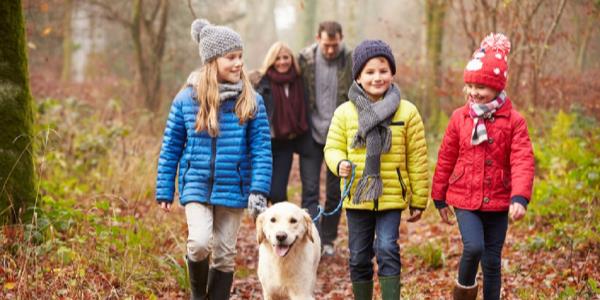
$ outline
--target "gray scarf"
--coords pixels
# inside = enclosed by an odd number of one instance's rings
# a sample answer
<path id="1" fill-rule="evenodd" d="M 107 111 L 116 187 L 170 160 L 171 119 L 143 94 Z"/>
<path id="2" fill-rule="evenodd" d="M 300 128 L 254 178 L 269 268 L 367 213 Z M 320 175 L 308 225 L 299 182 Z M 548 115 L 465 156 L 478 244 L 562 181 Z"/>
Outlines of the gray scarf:
<path id="1" fill-rule="evenodd" d="M 364 90 L 355 81 L 350 88 L 348 94 L 349 99 L 355 106 L 358 112 L 358 117 L 359 127 L 352 143 L 351 148 L 359 148 L 366 147 L 366 156 L 365 165 L 362 176 L 357 185 L 353 199 L 353 203 L 356 204 L 366 201 L 372 201 L 379 198 L 383 191 L 383 184 L 380 172 L 380 159 L 382 153 L 390 152 L 392 135 L 389 126 L 394 115 L 399 106 L 401 98 L 400 91 L 396 85 L 392 84 L 382 99 L 376 102 L 372 102 L 368 97 Z"/>
<path id="2" fill-rule="evenodd" d="M 236 83 L 219 83 L 219 96 L 221 102 L 231 98 L 237 98 L 241 92 L 243 87 L 243 82 L 241 80 Z M 198 76 L 200 76 L 200 71 L 193 71 L 188 77 L 186 81 L 186 85 L 194 87 L 194 97 L 196 97 L 195 93 L 197 92 L 195 88 L 198 82 Z"/>
<path id="3" fill-rule="evenodd" d="M 242 80 L 241 80 L 236 83 L 219 83 L 219 94 L 221 102 L 226 100 L 229 99 L 233 98 L 237 99 L 237 98 L 241 92 L 243 87 L 243 83 Z"/>

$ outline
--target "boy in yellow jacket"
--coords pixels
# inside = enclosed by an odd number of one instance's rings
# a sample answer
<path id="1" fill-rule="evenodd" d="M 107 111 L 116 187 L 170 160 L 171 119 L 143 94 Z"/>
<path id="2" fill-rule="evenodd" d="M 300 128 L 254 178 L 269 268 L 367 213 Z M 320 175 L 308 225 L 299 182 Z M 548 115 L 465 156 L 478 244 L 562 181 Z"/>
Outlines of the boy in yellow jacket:
<path id="1" fill-rule="evenodd" d="M 422 211 L 426 208 L 428 199 L 428 179 L 427 150 L 423 123 L 416 107 L 408 101 L 402 100 L 399 89 L 392 81 L 396 70 L 394 57 L 389 46 L 381 40 L 365 40 L 353 51 L 353 83 L 348 92 L 349 101 L 339 106 L 334 113 L 324 150 L 326 163 L 332 172 L 341 177 L 350 177 L 355 166 L 355 181 L 343 203 L 346 212 L 349 236 L 350 272 L 355 299 L 372 299 L 373 281 L 373 270 L 372 257 L 377 256 L 378 274 L 383 300 L 400 298 L 400 249 L 398 244 L 401 213 L 407 206 L 411 212 L 407 222 L 414 222 L 420 219 Z"/>

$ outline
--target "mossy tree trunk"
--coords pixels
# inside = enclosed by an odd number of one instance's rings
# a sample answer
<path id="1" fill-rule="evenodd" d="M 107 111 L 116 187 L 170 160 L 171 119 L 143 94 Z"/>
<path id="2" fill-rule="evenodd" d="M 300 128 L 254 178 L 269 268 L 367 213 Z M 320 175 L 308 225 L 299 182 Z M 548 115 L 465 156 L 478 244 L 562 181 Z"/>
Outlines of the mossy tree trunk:
<path id="1" fill-rule="evenodd" d="M 26 221 L 31 215 L 29 209 L 35 201 L 33 153 L 32 149 L 33 139 L 33 107 L 31 94 L 29 88 L 25 30 L 20 0 L 13 0 L 9 1 L 0 1 L 0 141 L 0 224 L 15 223 L 19 221 Z"/>
<path id="2" fill-rule="evenodd" d="M 441 60 L 444 31 L 444 22 L 448 4 L 446 0 L 425 0 L 426 29 L 426 60 L 425 64 L 426 68 L 426 73 L 424 97 L 424 114 L 429 128 L 433 129 L 437 129 L 439 121 L 440 111 L 440 101 L 437 90 L 441 88 L 442 76 L 442 64 Z"/>

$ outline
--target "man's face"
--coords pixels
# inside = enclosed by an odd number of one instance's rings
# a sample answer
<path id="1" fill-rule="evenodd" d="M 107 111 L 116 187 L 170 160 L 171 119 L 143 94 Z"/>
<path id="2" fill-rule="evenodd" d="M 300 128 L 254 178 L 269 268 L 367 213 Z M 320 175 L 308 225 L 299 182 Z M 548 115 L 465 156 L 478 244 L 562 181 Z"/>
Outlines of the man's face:
<path id="1" fill-rule="evenodd" d="M 317 37 L 317 41 L 324 57 L 329 60 L 332 60 L 336 58 L 339 52 L 342 39 L 340 33 L 336 33 L 334 37 L 328 35 L 326 31 L 321 31 Z"/>

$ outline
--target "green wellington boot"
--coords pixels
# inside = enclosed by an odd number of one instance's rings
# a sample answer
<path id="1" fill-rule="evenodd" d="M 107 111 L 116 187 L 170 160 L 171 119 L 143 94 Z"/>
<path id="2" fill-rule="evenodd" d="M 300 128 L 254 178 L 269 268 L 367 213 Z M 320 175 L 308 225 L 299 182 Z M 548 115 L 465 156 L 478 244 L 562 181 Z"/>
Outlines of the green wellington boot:
<path id="1" fill-rule="evenodd" d="M 382 299 L 385 300 L 396 300 L 400 299 L 400 275 L 396 276 L 391 276 L 379 277 L 379 280 L 381 289 Z"/>
<path id="2" fill-rule="evenodd" d="M 361 282 L 352 282 L 352 288 L 355 300 L 372 300 L 373 288 L 373 281 L 363 281 Z"/>

